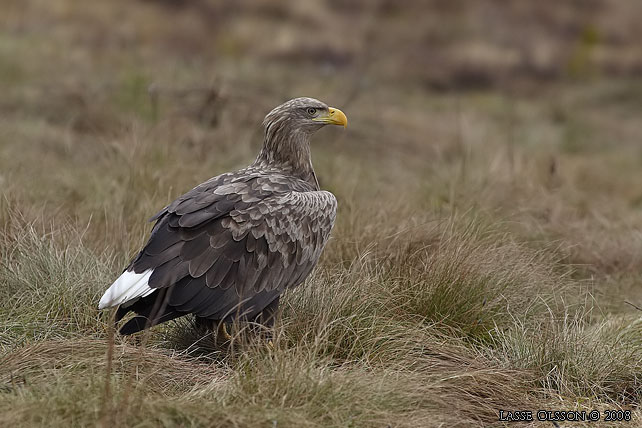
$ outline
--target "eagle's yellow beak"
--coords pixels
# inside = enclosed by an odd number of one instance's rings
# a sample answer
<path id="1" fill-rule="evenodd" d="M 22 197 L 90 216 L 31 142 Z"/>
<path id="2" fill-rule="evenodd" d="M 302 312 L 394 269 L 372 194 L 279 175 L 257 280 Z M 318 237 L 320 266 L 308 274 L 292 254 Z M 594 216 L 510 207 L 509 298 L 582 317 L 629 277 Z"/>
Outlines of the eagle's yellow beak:
<path id="1" fill-rule="evenodd" d="M 340 110 L 329 106 L 327 115 L 320 116 L 314 119 L 314 120 L 329 124 L 337 125 L 341 125 L 347 128 L 347 118 L 345 114 Z"/>

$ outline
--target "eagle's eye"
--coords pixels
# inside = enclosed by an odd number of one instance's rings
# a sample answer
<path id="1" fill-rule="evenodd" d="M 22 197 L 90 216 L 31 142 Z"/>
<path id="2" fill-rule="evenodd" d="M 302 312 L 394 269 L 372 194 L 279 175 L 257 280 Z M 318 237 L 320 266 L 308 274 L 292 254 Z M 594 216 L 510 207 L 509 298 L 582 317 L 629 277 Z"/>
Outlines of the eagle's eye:
<path id="1" fill-rule="evenodd" d="M 307 112 L 310 116 L 314 116 L 316 113 L 316 109 L 311 107 L 309 108 L 307 108 Z"/>

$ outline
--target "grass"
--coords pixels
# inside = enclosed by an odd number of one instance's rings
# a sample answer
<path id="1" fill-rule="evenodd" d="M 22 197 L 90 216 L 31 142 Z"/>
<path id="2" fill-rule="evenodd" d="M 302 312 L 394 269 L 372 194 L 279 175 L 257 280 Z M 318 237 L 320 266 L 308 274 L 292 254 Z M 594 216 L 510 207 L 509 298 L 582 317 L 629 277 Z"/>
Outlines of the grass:
<path id="1" fill-rule="evenodd" d="M 638 306 L 642 306 L 639 278 L 642 271 L 641 161 L 638 83 L 635 79 L 637 30 L 621 34 L 638 6 L 604 5 L 599 17 L 569 6 L 535 6 L 538 18 L 515 47 L 504 39 L 523 27 L 524 9 L 508 6 L 484 18 L 497 21 L 481 30 L 468 17 L 481 12 L 474 6 L 431 5 L 430 28 L 415 21 L 426 14 L 419 3 L 316 2 L 312 9 L 250 1 L 225 9 L 210 2 L 113 2 L 97 7 L 66 1 L 7 1 L 0 27 L 0 353 L 0 426 L 34 426 L 425 427 L 514 426 L 498 420 L 499 410 L 631 409 L 634 424 L 641 422 L 642 326 Z M 186 190 L 212 176 L 250 163 L 258 150 L 262 116 L 280 101 L 298 95 L 315 96 L 346 111 L 351 127 L 320 131 L 313 141 L 314 162 L 322 186 L 339 199 L 338 221 L 319 265 L 304 285 L 285 294 L 272 348 L 239 331 L 230 350 L 203 338 L 187 318 L 165 324 L 137 337 L 113 337 L 109 312 L 98 313 L 96 300 L 145 241 L 151 225 L 144 220 Z M 538 39 L 551 58 L 512 54 L 510 47 L 527 53 Z M 569 17 L 570 32 L 561 27 L 557 12 Z M 590 49 L 581 47 L 588 28 L 592 34 Z M 573 426 L 614 426 L 604 421 Z"/>

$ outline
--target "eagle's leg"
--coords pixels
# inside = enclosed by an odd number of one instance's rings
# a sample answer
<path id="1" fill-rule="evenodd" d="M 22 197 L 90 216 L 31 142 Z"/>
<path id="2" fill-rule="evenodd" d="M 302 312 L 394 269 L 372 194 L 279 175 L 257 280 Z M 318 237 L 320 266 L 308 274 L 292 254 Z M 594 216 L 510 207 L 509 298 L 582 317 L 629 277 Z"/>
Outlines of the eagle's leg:
<path id="1" fill-rule="evenodd" d="M 216 342 L 225 342 L 229 341 L 233 338 L 229 333 L 225 322 L 218 320 L 213 320 L 205 318 L 200 317 L 196 317 L 196 324 L 198 328 L 212 335 Z"/>
<path id="2" fill-rule="evenodd" d="M 271 302 L 255 317 L 253 321 L 258 324 L 262 326 L 261 332 L 262 336 L 268 340 L 268 344 L 272 344 L 273 333 L 273 329 L 277 313 L 279 303 L 280 295 Z"/>

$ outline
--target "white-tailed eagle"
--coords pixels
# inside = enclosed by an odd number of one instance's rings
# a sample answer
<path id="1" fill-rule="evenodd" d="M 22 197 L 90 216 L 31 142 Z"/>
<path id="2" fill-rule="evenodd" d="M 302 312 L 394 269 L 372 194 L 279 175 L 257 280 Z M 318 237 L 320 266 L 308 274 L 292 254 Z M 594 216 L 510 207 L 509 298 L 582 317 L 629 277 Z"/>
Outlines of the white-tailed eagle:
<path id="1" fill-rule="evenodd" d="M 191 313 L 200 321 L 211 323 L 227 323 L 240 319 L 259 322 L 271 327 L 281 294 L 287 289 L 302 283 L 315 266 L 328 239 L 335 220 L 337 204 L 334 194 L 320 189 L 311 161 L 310 150 L 310 136 L 326 124 L 347 126 L 347 119 L 343 112 L 312 98 L 296 98 L 277 107 L 266 116 L 263 123 L 265 130 L 263 146 L 256 160 L 246 168 L 216 176 L 190 190 L 157 213 L 151 220 L 156 222 L 147 243 L 116 281 L 109 287 L 100 300 L 99 309 L 117 306 L 116 322 L 132 310 L 136 315 L 120 328 L 121 334 L 131 334 L 157 324 Z"/>

